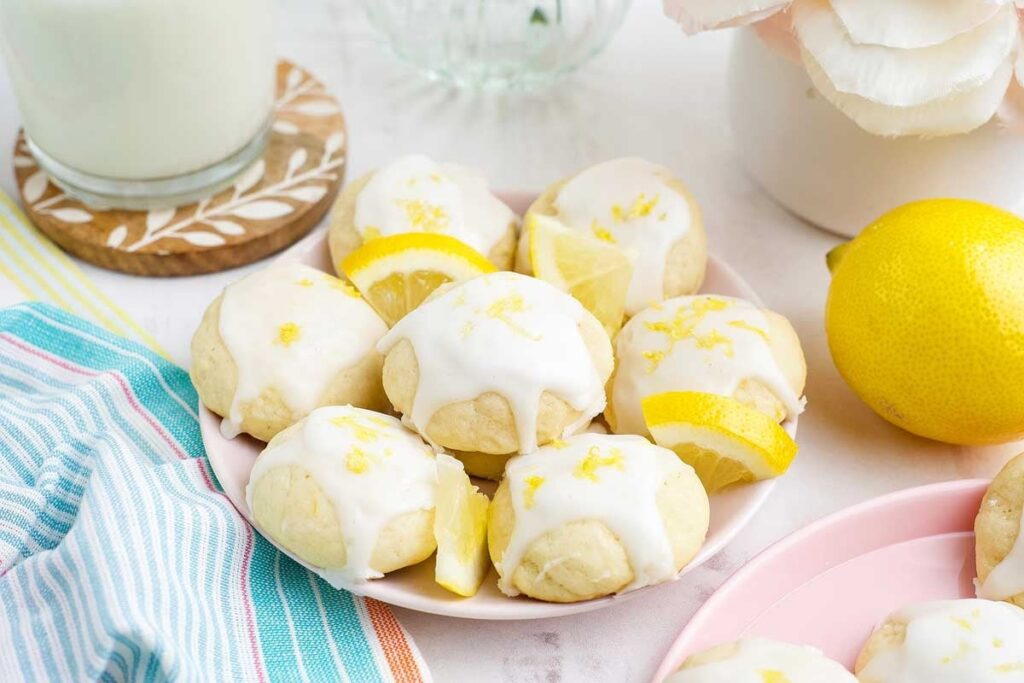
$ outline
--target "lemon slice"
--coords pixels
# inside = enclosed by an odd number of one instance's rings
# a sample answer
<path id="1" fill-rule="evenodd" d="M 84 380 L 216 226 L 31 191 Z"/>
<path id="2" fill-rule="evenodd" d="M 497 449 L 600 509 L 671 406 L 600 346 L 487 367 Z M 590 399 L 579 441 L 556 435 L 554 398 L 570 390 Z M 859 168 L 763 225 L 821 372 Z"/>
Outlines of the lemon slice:
<path id="1" fill-rule="evenodd" d="M 554 218 L 534 214 L 528 224 L 530 260 L 534 276 L 570 293 L 602 323 L 611 338 L 615 336 L 622 324 L 627 293 L 633 270 L 632 262 L 623 251 L 612 244 L 568 228 Z"/>
<path id="2" fill-rule="evenodd" d="M 791 464 L 797 452 L 797 445 L 781 426 L 767 415 L 740 403 L 734 399 L 713 394 L 696 392 L 667 392 L 649 396 L 641 402 L 645 421 L 656 443 L 677 453 L 682 460 L 693 467 L 710 494 L 732 484 L 772 478 L 783 474 Z"/>
<path id="3" fill-rule="evenodd" d="M 434 530 L 437 546 L 435 573 L 435 581 L 444 588 L 460 596 L 471 597 L 477 592 L 490 568 L 487 546 L 486 530 L 489 499 L 472 484 L 460 461 L 446 454 L 441 454 L 436 457 L 437 471 L 436 505 Z"/>
<path id="4" fill-rule="evenodd" d="M 340 269 L 388 324 L 392 325 L 417 306 L 438 287 L 446 283 L 462 281 L 497 270 L 486 258 L 456 238 L 435 233 L 418 232 L 399 234 L 370 240 L 346 256 L 340 264 Z"/>

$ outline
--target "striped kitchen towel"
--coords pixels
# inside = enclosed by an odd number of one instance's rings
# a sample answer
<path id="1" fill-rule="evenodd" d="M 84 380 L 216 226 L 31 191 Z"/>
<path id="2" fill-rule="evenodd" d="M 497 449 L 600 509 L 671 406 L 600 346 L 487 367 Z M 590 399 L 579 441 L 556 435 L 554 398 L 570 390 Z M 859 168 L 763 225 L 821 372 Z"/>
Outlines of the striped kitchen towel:
<path id="1" fill-rule="evenodd" d="M 186 373 L 148 350 L 44 303 L 26 303 L 0 310 L 0 658 L 0 681 L 168 680 L 197 681 L 274 681 L 279 680 L 416 681 L 428 678 L 423 662 L 386 606 L 333 589 L 284 556 L 250 528 L 218 490 L 205 457 L 196 418 L 197 397 Z"/>
<path id="2" fill-rule="evenodd" d="M 186 372 L 145 347 L 45 303 L 26 303 L 0 310 L 0 681 L 172 680 L 189 681 L 425 681 L 430 676 L 414 644 L 385 605 L 335 590 L 278 552 L 248 526 L 219 490 L 203 450 L 196 415 L 197 397 Z M 0 276 L 11 274 L 9 209 L 0 195 Z M 50 264 L 69 282 L 83 275 L 62 253 L 49 253 Z M 121 319 L 113 303 L 103 300 L 99 319 Z M 22 263 L 16 272 L 24 280 L 32 265 Z M 31 228 L 16 226 L 35 239 Z M 39 297 L 54 301 L 44 290 Z"/>

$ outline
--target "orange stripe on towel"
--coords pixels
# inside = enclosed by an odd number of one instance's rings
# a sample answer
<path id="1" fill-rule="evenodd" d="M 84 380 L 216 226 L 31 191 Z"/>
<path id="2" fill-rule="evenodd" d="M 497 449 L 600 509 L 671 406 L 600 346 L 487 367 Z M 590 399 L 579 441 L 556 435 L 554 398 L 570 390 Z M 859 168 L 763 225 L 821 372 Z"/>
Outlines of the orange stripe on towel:
<path id="1" fill-rule="evenodd" d="M 381 644 L 385 657 L 397 683 L 423 683 L 418 662 L 409 645 L 405 634 L 390 609 L 382 603 L 376 600 L 367 598 L 365 604 L 370 620 Z"/>

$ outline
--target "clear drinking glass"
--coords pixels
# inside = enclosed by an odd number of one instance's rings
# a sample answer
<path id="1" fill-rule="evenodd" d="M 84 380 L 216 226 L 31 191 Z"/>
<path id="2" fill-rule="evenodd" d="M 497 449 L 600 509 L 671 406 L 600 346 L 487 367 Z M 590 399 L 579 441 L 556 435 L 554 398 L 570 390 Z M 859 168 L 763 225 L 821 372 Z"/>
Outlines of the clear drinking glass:
<path id="1" fill-rule="evenodd" d="M 469 88 L 526 88 L 549 84 L 580 65 L 604 48 L 623 21 L 631 0 L 363 0 L 370 21 L 384 36 L 398 55 L 417 66 L 431 77 Z"/>
<path id="2" fill-rule="evenodd" d="M 0 0 L 0 51 L 5 59 L 30 148 L 42 168 L 67 192 L 97 206 L 145 209 L 186 203 L 225 185 L 262 153 L 272 118 L 275 74 L 275 59 L 271 33 L 273 0 Z"/>

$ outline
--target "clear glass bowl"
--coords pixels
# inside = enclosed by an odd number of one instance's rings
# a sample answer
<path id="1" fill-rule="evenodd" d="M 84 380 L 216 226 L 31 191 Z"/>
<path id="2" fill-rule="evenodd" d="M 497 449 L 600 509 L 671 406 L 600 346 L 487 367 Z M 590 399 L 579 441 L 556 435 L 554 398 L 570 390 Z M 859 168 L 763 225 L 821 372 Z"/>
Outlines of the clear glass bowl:
<path id="1" fill-rule="evenodd" d="M 414 64 L 432 78 L 450 82 L 460 87 L 497 89 L 538 87 L 551 83 L 600 52 L 621 25 L 631 0 L 362 0 L 370 21 L 399 56 Z"/>

